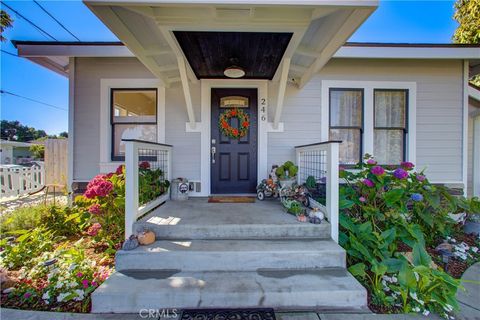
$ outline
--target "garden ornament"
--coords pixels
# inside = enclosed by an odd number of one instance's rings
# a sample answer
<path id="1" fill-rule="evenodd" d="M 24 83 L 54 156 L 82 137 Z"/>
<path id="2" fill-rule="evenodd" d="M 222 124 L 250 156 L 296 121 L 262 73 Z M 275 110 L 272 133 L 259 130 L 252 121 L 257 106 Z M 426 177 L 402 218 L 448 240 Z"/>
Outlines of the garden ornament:
<path id="1" fill-rule="evenodd" d="M 147 245 L 151 244 L 156 241 L 155 240 L 156 237 L 154 232 L 149 230 L 145 230 L 138 234 L 137 238 L 140 245 Z"/>
<path id="2" fill-rule="evenodd" d="M 135 235 L 131 235 L 123 244 L 122 246 L 122 250 L 132 250 L 138 247 L 139 245 L 139 243 L 136 236 Z"/>

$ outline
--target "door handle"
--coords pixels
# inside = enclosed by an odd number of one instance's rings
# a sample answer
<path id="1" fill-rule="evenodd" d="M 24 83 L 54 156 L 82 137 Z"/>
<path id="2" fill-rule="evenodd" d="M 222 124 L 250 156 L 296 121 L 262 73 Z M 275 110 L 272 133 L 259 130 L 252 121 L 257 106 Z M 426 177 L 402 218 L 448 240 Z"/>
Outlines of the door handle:
<path id="1" fill-rule="evenodd" d="M 212 164 L 215 164 L 215 160 L 216 148 L 217 147 L 213 146 L 212 145 L 211 150 Z"/>

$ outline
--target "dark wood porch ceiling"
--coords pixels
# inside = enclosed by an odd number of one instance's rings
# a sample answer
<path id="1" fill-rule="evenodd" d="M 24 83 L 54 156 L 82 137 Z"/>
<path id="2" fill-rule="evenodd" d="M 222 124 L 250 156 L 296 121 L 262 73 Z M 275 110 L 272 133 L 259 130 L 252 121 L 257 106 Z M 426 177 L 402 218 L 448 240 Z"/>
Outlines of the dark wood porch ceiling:
<path id="1" fill-rule="evenodd" d="M 206 32 L 184 31 L 173 31 L 174 34 L 197 78 L 226 78 L 223 73 L 225 69 L 233 64 L 242 67 L 245 71 L 244 79 L 267 79 L 271 80 L 274 76 L 292 36 L 292 33 L 271 33 L 249 32 Z"/>

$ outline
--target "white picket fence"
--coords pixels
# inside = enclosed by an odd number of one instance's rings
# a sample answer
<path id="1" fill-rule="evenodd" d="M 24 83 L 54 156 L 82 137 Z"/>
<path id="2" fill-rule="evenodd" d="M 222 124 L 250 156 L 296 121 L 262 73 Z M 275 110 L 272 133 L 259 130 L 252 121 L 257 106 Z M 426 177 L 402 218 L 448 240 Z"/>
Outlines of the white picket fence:
<path id="1" fill-rule="evenodd" d="M 18 167 L 20 166 L 8 167 L 4 166 L 0 168 L 0 177 L 1 197 L 16 197 L 39 191 L 45 184 L 45 167 L 43 163 L 40 163 L 31 167 Z"/>

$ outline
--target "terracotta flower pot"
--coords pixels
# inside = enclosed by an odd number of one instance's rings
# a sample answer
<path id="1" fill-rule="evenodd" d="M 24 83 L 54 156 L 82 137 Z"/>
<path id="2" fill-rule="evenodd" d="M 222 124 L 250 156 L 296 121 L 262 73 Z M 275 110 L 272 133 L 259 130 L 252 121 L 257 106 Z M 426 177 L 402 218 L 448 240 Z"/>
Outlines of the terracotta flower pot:
<path id="1" fill-rule="evenodd" d="M 298 221 L 301 222 L 307 222 L 307 218 L 306 216 L 302 214 L 303 215 L 298 215 L 297 218 Z"/>

